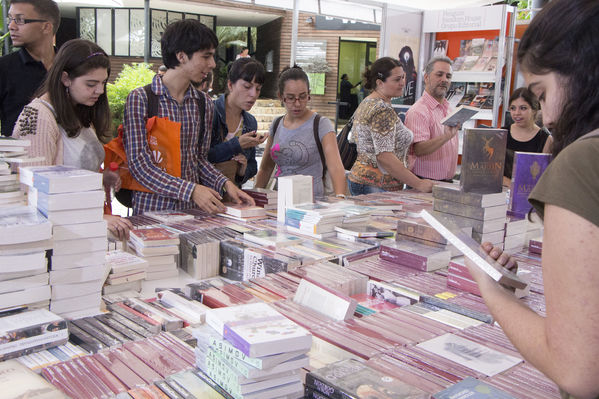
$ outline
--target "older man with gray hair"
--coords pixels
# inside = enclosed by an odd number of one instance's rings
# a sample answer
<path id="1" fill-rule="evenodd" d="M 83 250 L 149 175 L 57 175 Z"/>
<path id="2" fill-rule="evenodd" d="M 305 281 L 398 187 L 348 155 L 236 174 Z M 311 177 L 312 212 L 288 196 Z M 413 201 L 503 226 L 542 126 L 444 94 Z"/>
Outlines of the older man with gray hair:
<path id="1" fill-rule="evenodd" d="M 405 125 L 414 133 L 413 149 L 416 159 L 412 170 L 414 174 L 422 178 L 441 181 L 451 181 L 456 171 L 458 154 L 458 127 L 450 127 L 442 125 L 440 121 L 452 111 L 445 97 L 450 86 L 452 75 L 452 61 L 447 57 L 442 56 L 433 58 L 426 64 L 424 76 L 425 91 L 418 101 L 406 113 Z"/>

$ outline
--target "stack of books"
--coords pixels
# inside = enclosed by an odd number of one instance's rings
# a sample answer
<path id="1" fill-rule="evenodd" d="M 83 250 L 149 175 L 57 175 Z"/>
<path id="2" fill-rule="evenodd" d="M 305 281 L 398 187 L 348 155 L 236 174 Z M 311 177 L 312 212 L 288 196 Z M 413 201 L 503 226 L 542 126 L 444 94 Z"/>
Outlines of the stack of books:
<path id="1" fill-rule="evenodd" d="M 65 344 L 68 339 L 67 323 L 64 319 L 46 309 L 35 309 L 37 310 L 26 311 L 4 317 L 0 317 L 0 350 L 0 361 L 36 352 L 52 347 Z"/>
<path id="2" fill-rule="evenodd" d="M 141 290 L 141 281 L 146 278 L 146 272 L 148 265 L 147 261 L 133 254 L 119 250 L 115 250 L 107 252 L 106 257 L 106 267 L 109 271 L 103 290 L 103 294 L 111 294 L 130 290 L 140 292 Z"/>
<path id="3" fill-rule="evenodd" d="M 507 212 L 507 193 L 502 191 L 495 193 L 484 194 L 465 191 L 456 185 L 438 185 L 433 187 L 433 208 L 438 214 L 450 219 L 460 227 L 472 227 L 472 236 L 478 243 L 487 242 L 502 247 L 505 233 L 505 227 Z"/>
<path id="4" fill-rule="evenodd" d="M 172 291 L 164 290 L 157 293 L 157 296 L 160 306 L 164 308 L 176 316 L 181 318 L 187 324 L 193 327 L 199 326 L 205 322 L 205 318 L 206 312 L 211 308 L 195 300 L 191 300 Z"/>
<path id="5" fill-rule="evenodd" d="M 508 216 L 506 222 L 505 227 L 504 246 L 504 250 L 512 253 L 517 252 L 523 249 L 526 243 L 526 235 L 528 224 L 526 219 L 513 216 Z"/>
<path id="6" fill-rule="evenodd" d="M 80 347 L 69 342 L 66 342 L 65 344 L 53 347 L 41 351 L 18 357 L 16 360 L 36 373 L 40 373 L 43 368 L 65 361 L 87 355 L 88 353 Z"/>
<path id="7" fill-rule="evenodd" d="M 2 385 L 2 391 L 4 397 L 11 398 L 42 397 L 52 399 L 68 399 L 69 397 L 61 392 L 59 389 L 16 360 L 9 360 L 4 362 L 0 362 L 0 385 Z"/>
<path id="8" fill-rule="evenodd" d="M 286 220 L 286 208 L 292 206 L 299 204 L 313 203 L 314 201 L 312 176 L 298 175 L 291 176 L 278 177 L 277 212 L 277 221 L 282 224 L 284 224 Z"/>
<path id="9" fill-rule="evenodd" d="M 20 188 L 16 174 L 11 174 L 11 169 L 8 163 L 0 161 L 0 207 L 11 207 L 25 204 L 25 193 Z"/>
<path id="10" fill-rule="evenodd" d="M 9 137 L 2 137 L 0 140 L 0 160 L 9 163 L 18 164 L 38 162 L 44 160 L 44 157 L 38 157 L 32 158 L 28 156 L 28 150 L 31 144 L 30 140 L 21 139 L 17 139 Z"/>
<path id="11" fill-rule="evenodd" d="M 284 397 L 303 398 L 303 388 L 300 369 L 308 366 L 309 359 L 306 353 L 311 349 L 312 337 L 309 332 L 264 303 L 257 303 L 209 310 L 206 316 L 206 325 L 193 330 L 193 334 L 198 340 L 196 351 L 196 365 L 235 399 L 266 399 Z"/>
<path id="12" fill-rule="evenodd" d="M 317 203 L 311 203 L 285 207 L 285 223 L 288 231 L 305 235 L 320 239 L 327 237 L 337 236 L 334 227 L 342 224 L 345 213 L 341 208 L 329 205 Z"/>
<path id="13" fill-rule="evenodd" d="M 148 262 L 148 266 L 146 270 L 146 280 L 154 280 L 178 276 L 177 263 L 177 257 L 179 253 L 179 238 L 177 234 L 163 227 L 150 227 L 131 230 L 128 245 L 130 252 L 134 253 Z"/>
<path id="14" fill-rule="evenodd" d="M 226 207 L 225 213 L 219 214 L 222 216 L 242 221 L 260 220 L 266 217 L 266 211 L 263 207 L 259 206 L 255 206 L 244 204 L 223 203 Z"/>
<path id="15" fill-rule="evenodd" d="M 278 192 L 274 190 L 259 188 L 253 188 L 251 189 L 244 189 L 244 191 L 254 199 L 256 206 L 263 207 L 266 211 L 277 210 Z"/>
<path id="16" fill-rule="evenodd" d="M 449 264 L 447 276 L 447 286 L 453 288 L 459 289 L 459 290 L 471 293 L 478 296 L 482 296 L 476 282 L 473 278 L 464 262 L 464 258 L 462 257 L 452 259 Z"/>
<path id="17" fill-rule="evenodd" d="M 219 271 L 220 249 L 220 240 L 212 234 L 211 230 L 202 230 L 185 233 L 180 235 L 180 267 L 193 278 L 201 280 L 212 277 L 217 276 Z"/>
<path id="18" fill-rule="evenodd" d="M 15 307 L 43 307 L 48 308 L 51 293 L 49 283 L 49 278 L 46 254 L 46 250 L 51 249 L 52 225 L 46 218 L 34 208 L 25 206 L 16 207 L 0 208 L 0 234 L 2 238 L 0 245 L 0 313 Z"/>
<path id="19" fill-rule="evenodd" d="M 79 312 L 92 313 L 100 311 L 101 290 L 105 277 L 104 258 L 107 246 L 107 227 L 103 217 L 104 192 L 102 188 L 102 174 L 66 166 L 47 166 L 20 168 L 21 182 L 30 186 L 30 201 L 53 223 L 53 252 L 51 260 L 50 283 L 52 287 L 50 310 L 67 317 L 76 316 Z"/>

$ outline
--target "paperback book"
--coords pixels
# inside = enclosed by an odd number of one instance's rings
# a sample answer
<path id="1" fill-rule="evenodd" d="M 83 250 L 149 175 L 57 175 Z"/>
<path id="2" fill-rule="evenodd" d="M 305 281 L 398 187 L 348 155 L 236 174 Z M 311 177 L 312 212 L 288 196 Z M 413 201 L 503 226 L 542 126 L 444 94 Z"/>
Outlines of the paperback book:
<path id="1" fill-rule="evenodd" d="M 500 193 L 502 190 L 502 182 L 504 167 L 507 138 L 507 131 L 502 129 L 466 129 L 464 133 L 463 151 L 463 155 L 460 180 L 460 187 L 464 192 L 491 193 Z"/>

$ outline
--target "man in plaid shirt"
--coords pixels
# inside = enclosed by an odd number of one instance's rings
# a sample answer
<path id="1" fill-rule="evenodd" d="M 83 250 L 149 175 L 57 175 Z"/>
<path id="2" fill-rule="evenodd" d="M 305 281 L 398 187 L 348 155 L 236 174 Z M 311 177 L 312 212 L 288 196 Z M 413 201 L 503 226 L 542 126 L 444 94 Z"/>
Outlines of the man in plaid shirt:
<path id="1" fill-rule="evenodd" d="M 177 21 L 167 26 L 161 40 L 163 64 L 168 68 L 163 77 L 155 75 L 150 89 L 158 96 L 158 117 L 166 117 L 170 120 L 181 123 L 180 135 L 181 157 L 181 177 L 173 177 L 154 164 L 149 148 L 145 124 L 147 114 L 148 98 L 143 88 L 137 88 L 128 95 L 124 111 L 124 131 L 123 140 L 131 175 L 153 193 L 133 191 L 133 215 L 153 210 L 186 208 L 196 206 L 210 213 L 223 212 L 225 208 L 221 201 L 225 194 L 228 200 L 238 203 L 242 201 L 254 205 L 253 199 L 225 177 L 207 160 L 210 143 L 213 109 L 213 103 L 204 93 L 196 90 L 190 83 L 202 81 L 215 66 L 214 53 L 219 41 L 213 31 L 198 21 L 189 19 Z M 199 102 L 200 96 L 204 96 L 205 108 L 200 110 Z"/>

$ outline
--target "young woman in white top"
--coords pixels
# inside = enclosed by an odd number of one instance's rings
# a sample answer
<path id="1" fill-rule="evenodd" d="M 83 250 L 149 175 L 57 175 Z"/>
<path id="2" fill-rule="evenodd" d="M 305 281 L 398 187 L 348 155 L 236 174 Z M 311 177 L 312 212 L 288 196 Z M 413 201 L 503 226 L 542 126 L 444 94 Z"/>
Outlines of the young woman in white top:
<path id="1" fill-rule="evenodd" d="M 110 113 L 105 88 L 110 69 L 110 60 L 104 51 L 94 43 L 83 39 L 74 39 L 67 42 L 60 48 L 43 84 L 30 104 L 24 107 L 15 125 L 13 137 L 31 140 L 29 155 L 34 158 L 42 156 L 46 159 L 39 165 L 67 165 L 98 172 L 104 159 L 104 149 L 100 139 L 110 129 Z M 128 220 L 118 216 L 104 215 L 109 231 L 121 239 L 126 238 L 132 226 Z M 118 180 L 115 189 L 121 188 Z"/>

